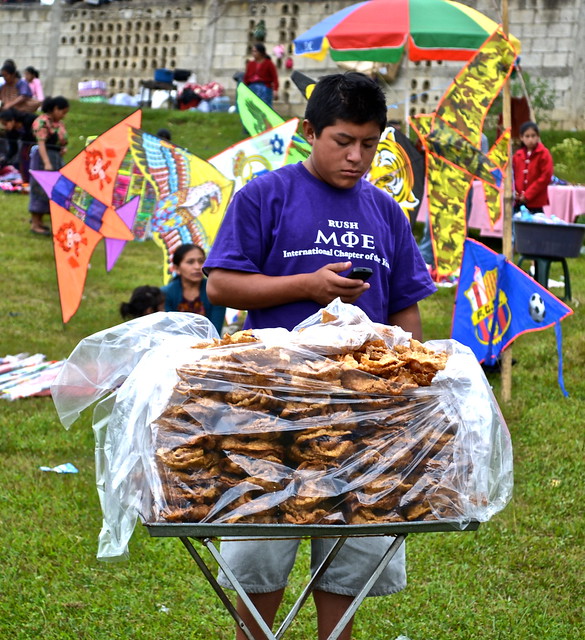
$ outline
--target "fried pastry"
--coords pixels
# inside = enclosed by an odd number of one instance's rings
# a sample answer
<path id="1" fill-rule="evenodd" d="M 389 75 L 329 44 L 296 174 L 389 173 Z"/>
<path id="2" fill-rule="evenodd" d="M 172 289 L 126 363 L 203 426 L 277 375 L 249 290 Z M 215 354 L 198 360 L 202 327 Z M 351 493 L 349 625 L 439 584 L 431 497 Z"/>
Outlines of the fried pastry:
<path id="1" fill-rule="evenodd" d="M 388 511 L 384 509 L 379 509 L 375 507 L 360 507 L 348 515 L 347 518 L 348 523 L 356 525 L 361 524 L 386 523 L 399 522 L 403 522 L 404 518 L 398 513 L 394 511 Z"/>
<path id="2" fill-rule="evenodd" d="M 323 520 L 331 511 L 327 508 L 327 502 L 322 496 L 291 496 L 285 500 L 279 505 L 282 512 L 282 521 L 286 523 L 295 524 L 316 524 Z"/>
<path id="3" fill-rule="evenodd" d="M 184 446 L 179 446 L 172 449 L 161 447 L 156 451 L 156 456 L 163 464 L 172 469 L 185 469 L 208 468 L 212 466 L 218 462 L 220 456 L 219 452 L 205 446 L 206 443 L 210 443 L 212 439 L 207 436 L 202 436 L 198 439 L 196 444 Z"/>
<path id="4" fill-rule="evenodd" d="M 161 516 L 165 521 L 170 522 L 184 523 L 193 522 L 201 522 L 209 514 L 213 507 L 213 505 L 203 504 L 197 504 L 182 508 L 171 508 L 165 509 L 161 512 Z"/>
<path id="5" fill-rule="evenodd" d="M 294 435 L 289 454 L 292 459 L 301 462 L 305 461 L 318 462 L 336 461 L 346 458 L 356 451 L 356 446 L 353 440 L 351 431 L 344 429 L 337 429 L 330 426 L 323 426 L 302 430 Z"/>
<path id="6" fill-rule="evenodd" d="M 166 505 L 159 514 L 166 521 L 248 522 L 253 523 L 282 522 L 300 524 L 390 522 L 452 517 L 461 510 L 459 495 L 453 488 L 456 477 L 471 473 L 473 466 L 469 456 L 455 455 L 457 425 L 432 390 L 420 392 L 446 364 L 447 354 L 434 352 L 415 340 L 398 345 L 389 332 L 381 339 L 365 341 L 358 349 L 339 344 L 338 353 L 324 356 L 299 347 L 265 346 L 250 330 L 198 345 L 196 361 L 178 368 L 179 380 L 166 410 L 156 422 L 154 450 L 156 464 Z M 334 322 L 335 317 L 323 316 L 323 322 Z"/>

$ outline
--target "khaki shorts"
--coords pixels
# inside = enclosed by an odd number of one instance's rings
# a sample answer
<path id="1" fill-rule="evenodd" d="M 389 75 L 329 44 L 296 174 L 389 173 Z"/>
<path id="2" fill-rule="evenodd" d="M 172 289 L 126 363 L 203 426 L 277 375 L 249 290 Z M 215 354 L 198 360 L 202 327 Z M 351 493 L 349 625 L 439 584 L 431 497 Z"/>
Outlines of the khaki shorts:
<path id="1" fill-rule="evenodd" d="M 270 540 L 261 538 L 247 541 L 224 539 L 219 550 L 247 594 L 248 593 L 269 593 L 286 587 L 298 550 L 300 540 Z M 316 584 L 315 589 L 335 594 L 355 596 L 370 577 L 382 555 L 394 541 L 394 537 L 349 537 L 330 566 Z M 405 547 L 403 543 L 369 592 L 367 596 L 378 596 L 391 594 L 400 591 L 406 586 Z M 335 541 L 329 538 L 311 538 L 311 574 L 318 568 Z M 217 578 L 222 587 L 234 589 L 221 569 Z"/>

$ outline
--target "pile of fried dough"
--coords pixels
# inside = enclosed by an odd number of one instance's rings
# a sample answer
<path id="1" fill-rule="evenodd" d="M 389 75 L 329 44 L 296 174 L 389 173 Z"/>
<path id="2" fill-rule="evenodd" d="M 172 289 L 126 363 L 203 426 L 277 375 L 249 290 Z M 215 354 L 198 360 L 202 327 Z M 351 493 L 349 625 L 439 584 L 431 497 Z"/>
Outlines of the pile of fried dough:
<path id="1" fill-rule="evenodd" d="M 156 469 L 160 480 L 160 495 L 155 498 L 155 520 L 170 522 L 333 524 L 358 524 L 458 518 L 462 511 L 461 492 L 472 466 L 458 435 L 457 414 L 430 385 L 436 373 L 446 367 L 447 354 L 430 350 L 414 339 L 407 345 L 388 346 L 384 339 L 370 340 L 357 349 L 340 348 L 337 354 L 323 356 L 298 346 L 268 347 L 247 330 L 200 346 L 195 363 L 179 368 L 179 380 L 167 408 L 154 424 Z"/>

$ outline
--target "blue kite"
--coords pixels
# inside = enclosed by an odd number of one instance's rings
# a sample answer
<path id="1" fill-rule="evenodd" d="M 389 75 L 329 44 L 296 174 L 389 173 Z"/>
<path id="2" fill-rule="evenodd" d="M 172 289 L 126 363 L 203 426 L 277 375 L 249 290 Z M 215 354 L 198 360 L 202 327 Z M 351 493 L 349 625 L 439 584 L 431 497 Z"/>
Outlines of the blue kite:
<path id="1" fill-rule="evenodd" d="M 470 347 L 480 363 L 493 366 L 504 349 L 523 333 L 538 331 L 555 326 L 559 359 L 558 381 L 564 395 L 568 395 L 564 387 L 562 372 L 562 340 L 560 322 L 573 313 L 572 309 L 556 297 L 516 265 L 479 242 L 468 238 L 464 244 L 464 251 L 451 331 L 452 338 Z"/>

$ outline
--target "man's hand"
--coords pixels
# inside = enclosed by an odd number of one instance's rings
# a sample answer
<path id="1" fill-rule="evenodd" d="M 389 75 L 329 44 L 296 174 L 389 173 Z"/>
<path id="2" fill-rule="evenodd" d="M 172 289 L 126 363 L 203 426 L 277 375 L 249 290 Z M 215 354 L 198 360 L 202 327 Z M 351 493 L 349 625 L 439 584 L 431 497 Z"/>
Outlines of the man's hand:
<path id="1" fill-rule="evenodd" d="M 351 268 L 351 262 L 341 262 L 328 264 L 314 272 L 283 276 L 269 276 L 258 273 L 241 272 L 216 268 L 212 269 L 209 275 L 207 285 L 207 294 L 211 303 L 227 306 L 238 309 L 257 309 L 271 307 L 304 300 L 311 300 L 324 307 L 337 297 L 346 303 L 352 303 L 371 286 L 360 280 L 350 279 L 338 274 Z"/>
<path id="2" fill-rule="evenodd" d="M 351 268 L 351 262 L 342 262 L 340 263 L 331 263 L 326 265 L 309 276 L 310 285 L 310 299 L 324 306 L 328 304 L 333 300 L 338 297 L 345 303 L 352 303 L 360 297 L 366 290 L 370 288 L 370 285 L 360 280 L 354 280 L 338 274 Z"/>

